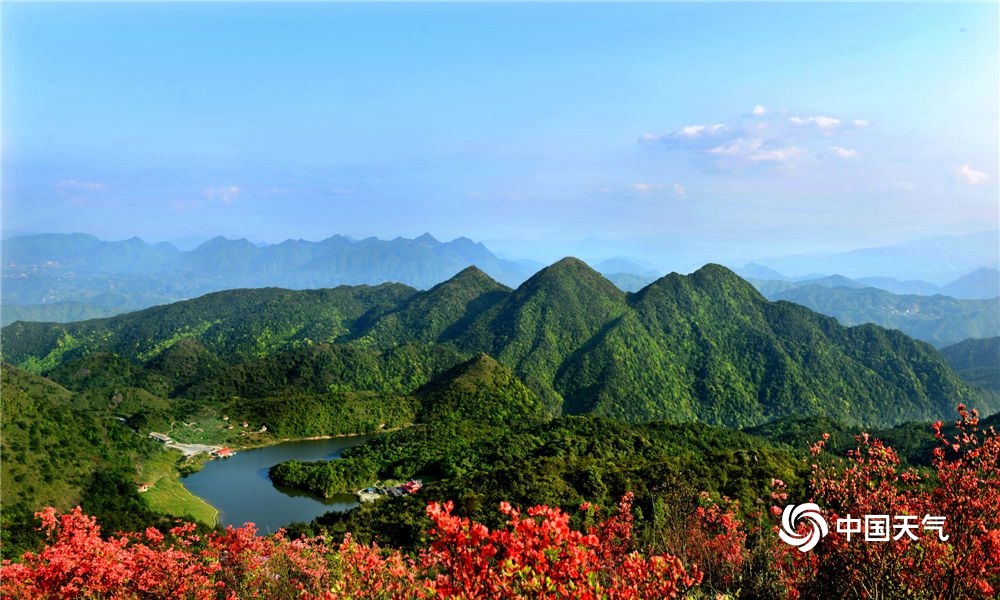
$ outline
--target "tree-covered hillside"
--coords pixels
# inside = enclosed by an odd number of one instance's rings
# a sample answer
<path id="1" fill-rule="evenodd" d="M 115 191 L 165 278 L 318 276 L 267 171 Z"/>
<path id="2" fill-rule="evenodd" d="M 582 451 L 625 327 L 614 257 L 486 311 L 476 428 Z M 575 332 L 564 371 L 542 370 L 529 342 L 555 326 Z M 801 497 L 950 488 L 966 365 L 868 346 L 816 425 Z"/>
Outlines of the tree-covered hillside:
<path id="1" fill-rule="evenodd" d="M 669 274 L 635 294 L 626 294 L 581 261 L 564 258 L 511 291 L 473 267 L 425 292 L 395 284 L 302 291 L 273 289 L 235 290 L 116 317 L 68 324 L 17 323 L 3 329 L 5 360 L 74 388 L 110 386 L 112 381 L 88 364 L 103 353 L 122 363 L 111 369 L 118 385 L 142 389 L 158 397 L 225 407 L 231 411 L 266 412 L 269 405 L 290 407 L 289 398 L 307 396 L 326 406 L 372 394 L 387 398 L 408 396 L 449 369 L 483 352 L 511 369 L 543 402 L 551 415 L 593 413 L 633 422 L 667 419 L 746 427 L 789 415 L 829 416 L 851 424 L 885 424 L 945 418 L 959 401 L 994 413 L 996 397 L 979 394 L 960 380 L 932 347 L 895 332 L 868 325 L 850 328 L 795 304 L 767 301 L 753 287 L 720 265 L 709 265 L 688 276 Z M 393 423 L 407 415 L 404 401 L 391 411 Z"/>
<path id="2" fill-rule="evenodd" d="M 1000 395 L 1000 337 L 993 337 L 984 339 L 970 339 L 942 349 L 941 354 L 951 367 L 967 381 L 980 388 Z"/>
<path id="3" fill-rule="evenodd" d="M 837 318 L 840 323 L 849 326 L 871 323 L 884 327 L 899 330 L 914 338 L 929 342 L 939 348 L 970 338 L 983 338 L 1000 334 L 1000 299 L 958 299 L 940 294 L 931 296 L 907 294 L 899 295 L 870 287 L 858 289 L 809 285 L 794 288 L 768 295 L 771 300 L 785 300 L 806 306 L 812 310 Z"/>

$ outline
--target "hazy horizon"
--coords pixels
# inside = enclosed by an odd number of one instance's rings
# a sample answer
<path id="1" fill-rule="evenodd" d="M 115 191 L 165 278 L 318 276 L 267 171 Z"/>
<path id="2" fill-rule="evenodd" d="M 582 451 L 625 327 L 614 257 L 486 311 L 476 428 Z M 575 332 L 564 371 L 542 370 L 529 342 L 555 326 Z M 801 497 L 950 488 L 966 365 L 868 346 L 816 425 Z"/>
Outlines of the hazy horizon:
<path id="1" fill-rule="evenodd" d="M 335 234 L 389 239 L 430 233 L 442 241 L 467 236 L 506 258 L 546 261 L 571 254 L 595 257 L 629 256 L 668 267 L 878 247 L 927 238 L 994 230 L 1000 219 L 998 176 L 998 7 L 994 4 L 579 4 L 82 4 L 3 4 L 3 235 L 81 231 L 108 240 L 138 237 L 150 242 L 214 237 L 278 243 L 286 239 L 320 240 Z"/>

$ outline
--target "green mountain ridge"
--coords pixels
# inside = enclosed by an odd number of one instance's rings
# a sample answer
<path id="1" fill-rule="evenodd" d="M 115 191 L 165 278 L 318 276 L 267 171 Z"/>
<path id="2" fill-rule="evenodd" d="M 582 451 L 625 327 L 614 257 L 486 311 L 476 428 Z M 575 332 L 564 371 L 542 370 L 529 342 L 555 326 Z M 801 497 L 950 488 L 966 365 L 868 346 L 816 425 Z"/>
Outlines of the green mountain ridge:
<path id="1" fill-rule="evenodd" d="M 670 273 L 634 294 L 626 294 L 580 260 L 569 257 L 541 270 L 512 291 L 473 267 L 423 293 L 399 284 L 298 291 L 276 289 L 236 290 L 111 318 L 68 324 L 17 323 L 3 329 L 5 360 L 66 383 L 75 362 L 95 353 L 111 353 L 132 364 L 137 373 L 126 383 L 165 397 L 218 404 L 233 398 L 284 398 L 304 392 L 329 404 L 331 393 L 409 396 L 449 369 L 483 353 L 509 368 L 542 400 L 549 414 L 597 414 L 631 422 L 658 420 L 695 421 L 742 427 L 792 415 L 828 416 L 850 424 L 891 425 L 905 421 L 946 419 L 960 401 L 980 408 L 986 415 L 996 410 L 997 399 L 966 386 L 929 345 L 875 326 L 843 327 L 833 319 L 788 302 L 770 302 L 727 268 L 710 264 L 687 276 Z"/>

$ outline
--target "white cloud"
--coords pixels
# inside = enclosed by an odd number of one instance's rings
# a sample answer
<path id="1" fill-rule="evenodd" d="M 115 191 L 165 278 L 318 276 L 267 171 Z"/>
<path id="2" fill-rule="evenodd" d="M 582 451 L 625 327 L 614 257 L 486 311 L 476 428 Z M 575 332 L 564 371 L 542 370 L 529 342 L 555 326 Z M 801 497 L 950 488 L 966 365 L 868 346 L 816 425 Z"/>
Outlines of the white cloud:
<path id="1" fill-rule="evenodd" d="M 758 151 L 763 145 L 763 141 L 759 139 L 752 139 L 748 140 L 743 138 L 739 138 L 727 144 L 724 144 L 710 149 L 709 152 L 713 154 L 731 156 L 740 156 L 749 154 Z"/>
<path id="2" fill-rule="evenodd" d="M 707 137 L 717 136 L 728 130 L 728 126 L 724 123 L 719 123 L 710 125 L 696 124 L 685 126 L 674 132 L 667 132 L 662 134 L 646 133 L 639 137 L 641 142 L 665 142 L 673 140 L 694 140 Z"/>
<path id="3" fill-rule="evenodd" d="M 662 134 L 647 133 L 641 137 L 641 142 L 652 142 L 665 148 L 687 152 L 693 159 L 714 172 L 756 166 L 782 167 L 812 164 L 818 157 L 845 160 L 859 158 L 862 154 L 850 147 L 854 142 L 851 136 L 869 124 L 867 120 L 851 117 L 811 113 L 790 113 L 783 109 L 774 110 L 756 103 L 749 114 L 745 112 L 736 118 L 714 124 L 690 124 Z M 830 145 L 833 136 L 839 137 L 837 146 Z"/>
<path id="4" fill-rule="evenodd" d="M 683 198 L 686 194 L 686 190 L 682 184 L 674 183 L 668 185 L 662 184 L 656 184 L 644 182 L 639 182 L 624 186 L 624 188 L 630 191 L 641 194 L 657 191 L 669 191 L 679 198 Z M 603 193 L 609 193 L 615 191 L 611 188 L 605 187 L 599 190 Z"/>
<path id="5" fill-rule="evenodd" d="M 977 185 L 985 182 L 989 180 L 989 176 L 987 173 L 973 169 L 970 165 L 964 164 L 954 169 L 955 174 L 962 180 L 971 185 Z"/>
<path id="6" fill-rule="evenodd" d="M 769 147 L 762 139 L 749 139 L 739 138 L 728 144 L 718 146 L 709 150 L 711 154 L 745 160 L 754 163 L 770 162 L 779 163 L 787 162 L 801 155 L 803 150 L 795 146 L 777 147 Z"/>
<path id="7" fill-rule="evenodd" d="M 752 162 L 769 162 L 784 163 L 799 157 L 802 153 L 800 148 L 793 146 L 783 148 L 777 148 L 751 154 L 746 158 Z"/>
<path id="8" fill-rule="evenodd" d="M 840 125 L 841 120 L 838 118 L 820 115 L 821 116 L 807 117 L 800 117 L 794 116 L 789 118 L 790 122 L 796 125 L 802 125 L 813 124 L 824 130 L 832 129 Z"/>
<path id="9" fill-rule="evenodd" d="M 828 149 L 827 156 L 843 159 L 849 159 L 857 157 L 858 153 L 856 150 L 837 146 L 833 146 Z"/>
<path id="10" fill-rule="evenodd" d="M 60 182 L 55 186 L 61 190 L 97 191 L 104 190 L 110 187 L 106 184 L 95 182 L 86 182 L 74 180 L 65 180 Z"/>
<path id="11" fill-rule="evenodd" d="M 204 190 L 203 195 L 210 200 L 218 200 L 225 204 L 228 204 L 234 201 L 240 194 L 240 188 L 236 186 L 231 185 L 226 187 L 210 188 Z"/>
<path id="12" fill-rule="evenodd" d="M 683 127 L 679 131 L 675 133 L 675 137 L 694 138 L 705 136 L 717 135 L 726 130 L 726 125 L 722 123 L 710 125 L 702 125 L 698 124 Z"/>

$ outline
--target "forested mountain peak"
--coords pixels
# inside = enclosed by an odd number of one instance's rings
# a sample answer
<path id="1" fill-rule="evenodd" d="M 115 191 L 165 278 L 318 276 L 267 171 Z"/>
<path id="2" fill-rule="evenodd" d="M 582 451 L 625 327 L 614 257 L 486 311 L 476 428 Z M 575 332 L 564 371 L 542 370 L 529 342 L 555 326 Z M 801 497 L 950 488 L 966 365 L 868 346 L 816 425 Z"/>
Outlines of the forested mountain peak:
<path id="1" fill-rule="evenodd" d="M 535 423 L 545 420 L 547 416 L 544 406 L 538 396 L 524 385 L 510 369 L 502 365 L 484 352 L 453 368 L 419 390 L 416 394 L 421 403 L 421 421 L 436 422 L 453 419 L 486 425 L 506 426 Z"/>
<path id="2" fill-rule="evenodd" d="M 515 290 L 515 295 L 523 297 L 542 291 L 558 293 L 576 293 L 599 294 L 604 297 L 624 299 L 625 294 L 612 283 L 582 260 L 574 257 L 566 257 L 553 264 L 540 270 Z"/>

